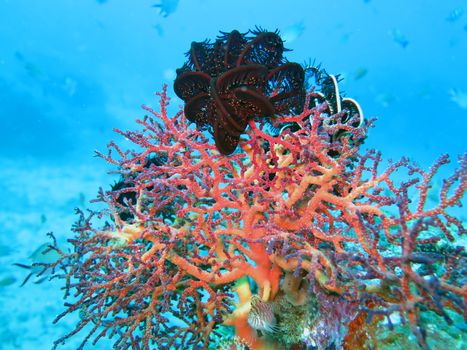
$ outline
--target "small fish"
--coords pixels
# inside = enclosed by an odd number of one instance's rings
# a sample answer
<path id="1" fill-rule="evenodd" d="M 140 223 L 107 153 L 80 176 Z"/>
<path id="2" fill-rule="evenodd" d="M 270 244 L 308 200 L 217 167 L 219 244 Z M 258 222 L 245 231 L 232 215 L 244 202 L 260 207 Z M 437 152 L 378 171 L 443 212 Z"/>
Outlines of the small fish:
<path id="1" fill-rule="evenodd" d="M 354 72 L 353 77 L 354 80 L 359 80 L 365 76 L 367 75 L 368 71 L 365 67 L 360 67 Z"/>
<path id="2" fill-rule="evenodd" d="M 276 331 L 276 319 L 273 310 L 273 306 L 271 302 L 267 302 L 262 300 L 259 296 L 253 295 L 251 298 L 251 308 L 248 314 L 247 319 L 249 325 L 256 330 L 263 331 L 267 333 L 272 333 Z"/>
<path id="3" fill-rule="evenodd" d="M 439 182 L 434 182 L 428 190 L 427 193 L 427 198 L 434 203 L 438 203 L 439 199 L 439 194 L 441 190 L 441 186 Z"/>
<path id="4" fill-rule="evenodd" d="M 26 269 L 31 271 L 27 276 L 20 286 L 24 286 L 31 277 L 35 274 L 43 273 L 38 279 L 33 282 L 37 284 L 41 283 L 47 279 L 46 273 L 44 271 L 44 266 L 38 264 L 51 264 L 57 262 L 61 257 L 57 249 L 52 245 L 48 243 L 44 243 L 39 246 L 28 258 L 31 262 L 31 264 L 14 263 L 13 265 Z"/>
<path id="5" fill-rule="evenodd" d="M 462 16 L 464 12 L 463 8 L 462 7 L 458 7 L 451 11 L 447 17 L 446 16 L 446 21 L 453 23 L 460 19 Z"/>
<path id="6" fill-rule="evenodd" d="M 34 79 L 37 79 L 42 78 L 46 75 L 44 73 L 39 66 L 31 62 L 27 61 L 25 57 L 22 53 L 17 51 L 16 53 L 15 51 L 15 57 L 22 65 L 27 74 Z"/>
<path id="7" fill-rule="evenodd" d="M 44 76 L 44 74 L 40 67 L 35 64 L 30 62 L 26 62 L 24 65 L 24 68 L 28 75 L 34 79 L 38 79 Z"/>
<path id="8" fill-rule="evenodd" d="M 305 30 L 305 26 L 303 21 L 301 21 L 296 23 L 285 28 L 281 36 L 283 40 L 286 44 L 288 44 L 294 41 L 298 38 L 303 34 Z"/>
<path id="9" fill-rule="evenodd" d="M 454 88 L 449 91 L 449 93 L 451 101 L 455 102 L 459 107 L 463 109 L 467 109 L 467 92 L 459 90 Z"/>
<path id="10" fill-rule="evenodd" d="M 408 40 L 402 32 L 398 29 L 394 29 L 390 31 L 390 34 L 393 40 L 397 43 L 404 48 L 405 48 L 408 46 L 409 42 Z"/>
<path id="11" fill-rule="evenodd" d="M 14 284 L 16 282 L 16 278 L 13 276 L 5 276 L 7 277 L 0 278 L 0 287 L 5 287 Z"/>
<path id="12" fill-rule="evenodd" d="M 166 17 L 175 12 L 177 8 L 179 0 L 161 0 L 160 4 L 155 4 L 151 7 L 158 8 L 160 8 L 160 14 L 164 17 Z"/>

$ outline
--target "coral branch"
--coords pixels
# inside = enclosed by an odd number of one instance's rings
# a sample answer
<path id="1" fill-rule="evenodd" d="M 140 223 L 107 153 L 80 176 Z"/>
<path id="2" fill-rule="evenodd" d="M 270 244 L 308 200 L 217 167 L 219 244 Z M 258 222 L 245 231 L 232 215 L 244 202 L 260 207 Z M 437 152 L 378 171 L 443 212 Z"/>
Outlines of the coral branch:
<path id="1" fill-rule="evenodd" d="M 422 347 L 427 347 L 426 332 L 420 315 L 431 310 L 450 322 L 452 312 L 465 316 L 466 289 L 462 274 L 454 272 L 465 268 L 465 251 L 452 243 L 466 232 L 463 223 L 455 215 L 455 207 L 461 205 L 466 188 L 467 161 L 465 156 L 460 158 L 458 170 L 444 181 L 433 204 L 431 189 L 441 168 L 450 160 L 443 155 L 430 170 L 424 171 L 406 159 L 393 163 L 381 172 L 381 155 L 374 150 L 360 155 L 359 148 L 371 123 L 356 122 L 341 112 L 329 116 L 326 105 L 313 102 L 320 96 L 311 92 L 301 114 L 258 121 L 252 120 L 239 141 L 239 151 L 228 158 L 221 154 L 203 132 L 190 127 L 183 113 L 167 116 L 168 96 L 165 88 L 160 94 L 159 112 L 144 106 L 148 116 L 138 122 L 142 129 L 132 132 L 116 131 L 134 144 L 135 150 L 127 151 L 110 142 L 108 154 L 98 154 L 114 166 L 121 179 L 108 191 L 100 191 L 98 199 L 107 209 L 87 215 L 81 212 L 74 228 L 73 252 L 68 254 L 51 245 L 60 255 L 58 261 L 43 267 L 60 273 L 66 284 L 66 297 L 74 300 L 57 320 L 72 312 L 79 312 L 81 319 L 75 330 L 56 341 L 57 346 L 80 331 L 87 331 L 80 349 L 89 341 L 96 342 L 102 337 L 114 337 L 114 349 L 207 349 L 221 339 L 230 326 L 242 340 L 234 340 L 255 349 L 291 348 L 303 342 L 324 347 L 359 338 L 348 334 L 344 341 L 343 330 L 350 332 L 368 318 L 373 328 L 375 320 L 397 313 L 408 322 Z M 278 126 L 281 132 L 271 132 L 271 124 Z"/>

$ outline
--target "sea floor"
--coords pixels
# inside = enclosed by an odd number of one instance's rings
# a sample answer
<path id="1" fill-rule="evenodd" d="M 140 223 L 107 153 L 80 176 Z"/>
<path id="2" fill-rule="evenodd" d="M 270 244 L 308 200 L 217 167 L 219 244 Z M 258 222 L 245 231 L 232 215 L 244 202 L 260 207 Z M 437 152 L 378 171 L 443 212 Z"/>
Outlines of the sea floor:
<path id="1" fill-rule="evenodd" d="M 28 265 L 32 263 L 30 256 L 41 244 L 51 242 L 46 234 L 52 231 L 61 245 L 72 236 L 70 228 L 77 218 L 73 209 L 77 207 L 84 208 L 89 206 L 89 200 L 95 197 L 98 187 L 112 182 L 106 173 L 105 162 L 94 158 L 92 163 L 84 165 L 69 164 L 63 165 L 52 165 L 33 160 L 19 162 L 0 159 L 0 311 L 0 350 L 8 350 L 51 349 L 54 340 L 72 330 L 77 321 L 77 315 L 68 316 L 54 325 L 53 319 L 64 310 L 63 299 L 62 281 L 40 281 L 32 276 L 22 288 L 21 284 L 31 271 L 12 264 L 17 263 Z M 66 350 L 77 349 L 81 337 L 77 336 L 67 341 L 60 349 Z M 96 349 L 111 348 L 100 341 Z M 88 345 L 87 349 L 94 348 Z"/>

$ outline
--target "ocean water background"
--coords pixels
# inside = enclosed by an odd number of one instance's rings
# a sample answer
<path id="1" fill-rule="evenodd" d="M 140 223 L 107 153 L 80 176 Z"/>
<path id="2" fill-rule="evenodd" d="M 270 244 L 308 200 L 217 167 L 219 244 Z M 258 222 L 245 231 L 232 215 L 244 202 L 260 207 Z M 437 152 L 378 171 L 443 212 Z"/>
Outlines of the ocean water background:
<path id="1" fill-rule="evenodd" d="M 363 148 L 378 148 L 386 160 L 408 156 L 427 168 L 441 153 L 448 153 L 455 164 L 457 155 L 466 152 L 467 96 L 467 2 L 459 0 L 321 0 L 258 0 L 197 0 L 163 1 L 165 13 L 153 6 L 158 0 L 0 0 L 0 349 L 48 349 L 54 340 L 71 329 L 76 320 L 71 317 L 52 326 L 52 321 L 63 309 L 61 283 L 36 281 L 33 277 L 23 287 L 19 286 L 30 271 L 11 265 L 15 263 L 31 264 L 30 255 L 47 240 L 46 233 L 52 231 L 62 244 L 70 235 L 70 227 L 75 219 L 73 208 L 88 206 L 100 186 L 107 188 L 114 178 L 105 172 L 112 168 L 94 156 L 94 150 L 103 150 L 111 138 L 125 147 L 126 141 L 113 133 L 113 128 L 134 129 L 136 119 L 145 116 L 140 104 L 158 106 L 154 94 L 168 83 L 174 112 L 182 102 L 173 95 L 172 86 L 176 68 L 182 66 L 191 42 L 216 37 L 220 31 L 238 30 L 244 32 L 257 26 L 270 30 L 278 29 L 286 42 L 288 60 L 302 63 L 315 60 L 330 73 L 343 75 L 341 88 L 362 106 L 366 117 L 379 117 Z M 61 349 L 76 349 L 80 336 L 66 343 Z M 103 340 L 95 349 L 109 348 Z"/>

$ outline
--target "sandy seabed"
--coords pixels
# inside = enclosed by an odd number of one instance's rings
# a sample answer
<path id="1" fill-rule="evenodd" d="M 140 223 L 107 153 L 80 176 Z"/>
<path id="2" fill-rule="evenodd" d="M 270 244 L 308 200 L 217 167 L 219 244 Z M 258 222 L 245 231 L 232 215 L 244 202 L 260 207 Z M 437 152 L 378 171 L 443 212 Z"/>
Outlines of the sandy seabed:
<path id="1" fill-rule="evenodd" d="M 74 208 L 78 207 L 83 208 L 90 207 L 89 200 L 95 198 L 99 186 L 106 188 L 112 181 L 110 176 L 106 174 L 106 164 L 101 160 L 93 159 L 93 163 L 84 165 L 69 164 L 65 165 L 50 165 L 35 161 L 22 161 L 0 160 L 0 311 L 0 350 L 30 350 L 51 349 L 54 340 L 72 330 L 77 321 L 77 315 L 67 316 L 56 324 L 51 323 L 55 317 L 64 310 L 63 299 L 63 281 L 44 281 L 40 283 L 33 276 L 23 287 L 19 287 L 30 271 L 13 265 L 14 263 L 31 264 L 30 256 L 40 245 L 49 241 L 47 232 L 53 232 L 60 244 L 66 247 L 65 241 L 72 236 L 71 227 L 77 217 L 74 213 Z M 80 333 L 58 348 L 64 350 L 76 349 L 85 334 Z M 107 349 L 112 347 L 102 339 L 95 347 L 90 345 L 85 348 Z"/>

